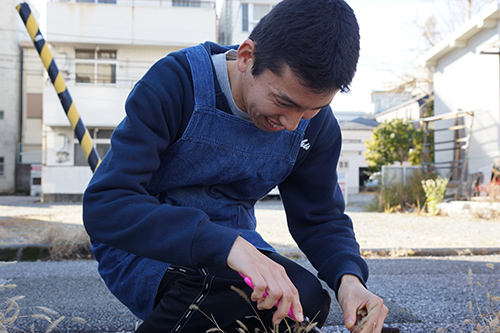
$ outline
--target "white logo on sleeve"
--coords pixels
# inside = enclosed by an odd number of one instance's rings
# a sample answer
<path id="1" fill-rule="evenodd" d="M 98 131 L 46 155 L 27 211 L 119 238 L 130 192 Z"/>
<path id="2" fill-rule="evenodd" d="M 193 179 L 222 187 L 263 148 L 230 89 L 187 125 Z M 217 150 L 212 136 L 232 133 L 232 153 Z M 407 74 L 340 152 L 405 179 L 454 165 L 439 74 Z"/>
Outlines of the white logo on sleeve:
<path id="1" fill-rule="evenodd" d="M 304 150 L 309 150 L 311 146 L 309 142 L 308 143 L 308 139 L 303 139 L 305 140 L 302 140 L 301 144 L 301 148 L 306 149 Z"/>

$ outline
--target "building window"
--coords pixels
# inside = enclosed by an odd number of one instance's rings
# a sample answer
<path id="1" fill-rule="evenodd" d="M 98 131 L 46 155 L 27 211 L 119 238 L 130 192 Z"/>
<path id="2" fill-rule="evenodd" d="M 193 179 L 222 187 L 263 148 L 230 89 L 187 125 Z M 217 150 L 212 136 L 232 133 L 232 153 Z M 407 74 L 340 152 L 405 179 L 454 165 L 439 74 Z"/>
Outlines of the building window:
<path id="1" fill-rule="evenodd" d="M 4 111 L 2 110 L 0 110 L 0 120 L 4 120 Z"/>
<path id="2" fill-rule="evenodd" d="M 349 167 L 349 162 L 347 161 L 341 161 L 338 163 L 338 167 L 342 169 L 348 169 Z"/>
<path id="3" fill-rule="evenodd" d="M 255 26 L 260 20 L 263 17 L 268 13 L 269 13 L 273 6 L 269 4 L 262 4 L 242 3 L 242 32 L 251 32 Z"/>
<path id="4" fill-rule="evenodd" d="M 107 85 L 112 85 L 116 84 L 117 53 L 116 50 L 84 49 L 75 49 L 75 65 L 76 83 L 100 85 L 102 84 Z"/>
<path id="5" fill-rule="evenodd" d="M 91 129 L 88 129 L 93 144 L 99 155 L 102 160 L 111 146 L 110 141 L 111 136 L 113 132 L 113 129 L 99 128 L 95 128 Z M 74 166 L 88 166 L 88 163 L 82 150 L 79 141 L 75 136 L 74 141 Z"/>
<path id="6" fill-rule="evenodd" d="M 172 0 L 172 6 L 175 7 L 201 7 L 201 0 Z"/>
<path id="7" fill-rule="evenodd" d="M 77 3 L 101 3 L 116 4 L 117 2 L 117 0 L 76 0 Z"/>
<path id="8" fill-rule="evenodd" d="M 4 176 L 4 157 L 0 157 L 0 176 Z"/>

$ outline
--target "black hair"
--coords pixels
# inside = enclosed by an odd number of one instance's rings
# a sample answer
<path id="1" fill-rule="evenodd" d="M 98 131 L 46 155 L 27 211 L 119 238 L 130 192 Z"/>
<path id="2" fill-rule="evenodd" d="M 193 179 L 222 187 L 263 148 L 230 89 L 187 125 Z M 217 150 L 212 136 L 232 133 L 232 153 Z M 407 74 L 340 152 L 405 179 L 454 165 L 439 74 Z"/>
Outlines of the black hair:
<path id="1" fill-rule="evenodd" d="M 274 7 L 267 15 L 263 17 L 250 34 L 249 38 L 255 42 L 254 64 L 252 70 L 252 74 L 257 76 L 267 69 L 271 70 L 275 75 L 281 75 L 286 63 L 301 80 L 303 84 L 313 92 L 320 93 L 331 91 L 338 89 L 342 92 L 347 92 L 354 75 L 359 57 L 359 27 L 353 11 L 344 0 L 283 0 Z"/>

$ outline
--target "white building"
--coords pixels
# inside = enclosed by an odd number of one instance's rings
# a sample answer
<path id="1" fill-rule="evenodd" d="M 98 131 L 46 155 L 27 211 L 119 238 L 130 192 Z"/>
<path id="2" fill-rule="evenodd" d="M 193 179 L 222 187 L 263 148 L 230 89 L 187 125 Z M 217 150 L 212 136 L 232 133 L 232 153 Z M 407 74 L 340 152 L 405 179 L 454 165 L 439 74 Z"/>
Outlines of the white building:
<path id="1" fill-rule="evenodd" d="M 380 91 L 372 91 L 373 118 L 380 122 L 389 121 L 393 119 L 416 120 L 422 117 L 428 103 L 432 98 L 432 70 L 426 67 L 419 67 L 410 70 L 404 74 L 385 84 L 385 89 Z"/>
<path id="2" fill-rule="evenodd" d="M 94 145 L 102 158 L 110 147 L 110 138 L 113 130 L 124 117 L 124 103 L 132 87 L 152 64 L 170 52 L 216 38 L 216 23 L 215 2 L 190 0 L 146 0 L 142 1 L 124 0 L 53 0 L 47 4 L 47 29 L 45 37 L 82 120 L 89 131 Z M 44 201 L 72 201 L 80 199 L 92 175 L 91 170 L 86 161 L 52 84 L 46 74 L 41 89 L 43 100 L 43 123 L 41 135 L 43 148 L 42 197 Z M 31 58 L 36 50 L 26 48 L 26 52 Z"/>
<path id="3" fill-rule="evenodd" d="M 23 72 L 26 73 L 27 69 L 22 66 L 21 55 L 22 50 L 19 46 L 19 41 L 30 38 L 16 9 L 19 1 L 15 0 L 2 0 L 0 3 L 0 194 L 13 194 L 16 190 L 16 174 L 22 174 L 23 170 L 22 166 L 18 162 L 18 154 L 20 139 L 22 134 L 21 127 L 21 106 L 23 102 L 21 98 L 22 94 L 22 80 Z M 29 165 L 26 171 L 26 175 L 29 179 Z M 33 15 L 38 16 L 35 11 Z"/>
<path id="4" fill-rule="evenodd" d="M 359 193 L 360 189 L 369 176 L 364 172 L 368 171 L 368 163 L 364 155 L 365 149 L 365 142 L 371 139 L 372 131 L 378 124 L 375 120 L 370 119 L 363 117 L 356 117 L 356 113 L 352 113 L 353 117 L 348 119 L 350 112 L 346 112 L 339 114 L 335 113 L 339 121 L 342 132 L 342 149 L 337 171 L 347 175 L 347 195 Z"/>
<path id="5" fill-rule="evenodd" d="M 500 5 L 495 1 L 485 9 L 463 26 L 427 52 L 419 60 L 420 65 L 434 68 L 434 94 L 435 98 L 434 107 L 435 116 L 461 111 L 474 111 L 473 124 L 468 155 L 468 175 L 486 170 L 491 173 L 491 165 L 494 159 L 500 155 L 500 64 L 499 60 L 500 50 Z M 435 132 L 435 141 L 443 141 L 452 139 L 453 131 Z M 438 162 L 452 159 L 451 152 L 442 152 L 436 151 L 435 160 Z"/>
<path id="6" fill-rule="evenodd" d="M 131 0 L 53 0 L 47 4 L 47 27 L 45 37 L 78 111 L 92 138 L 94 145 L 102 158 L 109 148 L 112 131 L 124 116 L 124 102 L 134 84 L 154 62 L 172 51 L 208 40 L 216 40 L 216 18 L 214 2 L 167 0 L 143 0 L 139 2 Z M 42 163 L 42 196 L 44 201 L 74 201 L 80 199 L 92 174 L 53 87 L 46 73 L 30 40 L 22 43 L 25 55 L 24 66 L 32 68 L 24 74 L 24 100 L 32 102 L 25 103 L 23 115 L 32 114 L 32 118 L 23 117 L 23 141 L 25 149 L 22 156 L 26 163 Z M 343 131 L 344 145 L 338 171 L 348 173 L 348 193 L 358 193 L 367 164 L 364 157 L 364 142 L 371 137 L 371 127 L 350 120 L 366 117 L 366 112 L 348 112 L 344 114 L 336 113 Z M 232 44 L 245 39 L 261 17 L 268 13 L 278 1 L 266 2 L 231 2 L 233 7 L 238 7 L 233 12 Z M 43 100 L 43 118 L 41 104 Z"/>
<path id="7" fill-rule="evenodd" d="M 432 95 L 418 95 L 407 100 L 403 101 L 399 104 L 386 110 L 381 112 L 374 115 L 374 117 L 378 122 L 382 123 L 385 121 L 389 122 L 394 119 L 412 120 L 415 121 L 423 117 L 428 103 L 432 100 Z"/>

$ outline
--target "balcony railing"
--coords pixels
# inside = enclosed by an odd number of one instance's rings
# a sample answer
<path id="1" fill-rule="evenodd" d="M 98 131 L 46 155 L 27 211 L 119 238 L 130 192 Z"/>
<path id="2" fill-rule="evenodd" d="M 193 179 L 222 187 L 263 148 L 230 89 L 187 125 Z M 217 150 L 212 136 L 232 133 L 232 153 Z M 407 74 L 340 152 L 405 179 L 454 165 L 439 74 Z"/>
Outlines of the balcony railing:
<path id="1" fill-rule="evenodd" d="M 49 0 L 49 2 L 64 3 L 79 3 L 104 4 L 111 4 L 123 6 L 144 7 L 184 7 L 207 8 L 216 8 L 216 1 L 200 0 Z"/>

